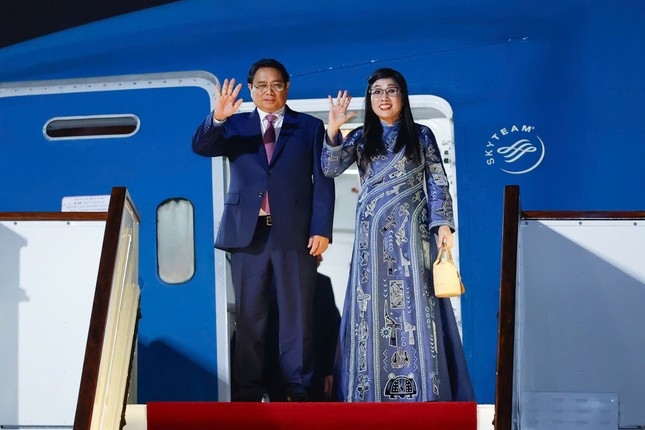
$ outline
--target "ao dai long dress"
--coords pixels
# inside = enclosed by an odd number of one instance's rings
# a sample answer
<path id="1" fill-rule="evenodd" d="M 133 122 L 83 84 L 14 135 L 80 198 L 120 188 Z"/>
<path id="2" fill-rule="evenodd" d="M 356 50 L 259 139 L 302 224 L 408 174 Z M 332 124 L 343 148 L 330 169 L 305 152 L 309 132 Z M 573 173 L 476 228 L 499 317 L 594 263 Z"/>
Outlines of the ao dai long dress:
<path id="1" fill-rule="evenodd" d="M 367 169 L 359 165 L 361 186 L 356 212 L 355 238 L 351 266 L 340 331 L 340 356 L 336 377 L 339 399 L 346 401 L 399 401 L 470 400 L 474 397 L 452 308 L 448 299 L 437 299 L 433 292 L 431 269 L 433 260 L 431 254 L 436 253 L 436 240 L 431 229 L 444 225 L 454 228 L 452 201 L 447 178 L 433 132 L 427 127 L 418 125 L 423 163 L 414 163 L 405 157 L 404 151 L 393 152 L 400 123 L 389 126 L 383 123 L 383 139 L 388 153 L 374 158 Z M 361 127 L 350 133 L 338 146 L 323 145 L 322 166 L 326 176 L 336 177 L 354 163 L 364 144 Z"/>

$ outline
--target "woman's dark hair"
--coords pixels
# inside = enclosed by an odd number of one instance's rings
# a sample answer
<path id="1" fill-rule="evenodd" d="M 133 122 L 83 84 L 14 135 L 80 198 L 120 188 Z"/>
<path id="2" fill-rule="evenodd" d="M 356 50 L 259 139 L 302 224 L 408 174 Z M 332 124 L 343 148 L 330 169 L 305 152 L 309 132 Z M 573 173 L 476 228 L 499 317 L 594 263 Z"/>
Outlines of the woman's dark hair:
<path id="1" fill-rule="evenodd" d="M 247 83 L 252 84 L 255 75 L 258 69 L 266 67 L 271 68 L 277 69 L 282 76 L 284 83 L 289 82 L 289 75 L 284 65 L 274 59 L 261 59 L 254 63 L 251 67 L 248 74 L 247 79 Z"/>
<path id="2" fill-rule="evenodd" d="M 397 152 L 405 148 L 405 154 L 407 158 L 415 162 L 420 162 L 421 158 L 418 132 L 411 111 L 408 94 L 408 88 L 405 78 L 397 71 L 390 68 L 380 68 L 373 73 L 368 79 L 368 84 L 365 95 L 365 107 L 363 133 L 363 137 L 365 145 L 364 152 L 361 158 L 361 164 L 366 166 L 370 164 L 373 157 L 386 153 L 385 145 L 382 139 L 383 129 L 380 119 L 372 109 L 370 90 L 376 80 L 390 78 L 394 80 L 399 88 L 402 105 L 400 117 L 400 129 L 398 133 L 394 151 Z"/>

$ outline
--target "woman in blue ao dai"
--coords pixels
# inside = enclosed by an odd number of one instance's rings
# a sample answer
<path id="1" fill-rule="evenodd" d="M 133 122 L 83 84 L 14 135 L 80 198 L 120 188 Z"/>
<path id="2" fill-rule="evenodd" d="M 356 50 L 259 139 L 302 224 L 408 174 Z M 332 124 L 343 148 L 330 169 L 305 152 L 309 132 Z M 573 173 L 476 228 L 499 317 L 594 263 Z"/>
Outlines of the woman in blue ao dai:
<path id="1" fill-rule="evenodd" d="M 453 247 L 454 218 L 448 182 L 434 135 L 428 127 L 414 123 L 409 103 L 406 81 L 398 71 L 386 68 L 375 71 L 369 79 L 365 99 L 365 124 L 342 138 L 339 127 L 353 117 L 355 112 L 347 112 L 351 98 L 346 91 L 339 91 L 335 100 L 331 96 L 327 134 L 321 162 L 325 176 L 336 177 L 356 162 L 360 175 L 361 186 L 356 210 L 355 239 L 339 339 L 339 353 L 335 382 L 338 399 L 346 401 L 440 401 L 473 400 L 474 396 L 450 300 L 434 297 L 432 282 L 432 254 L 436 252 L 438 242 Z"/>

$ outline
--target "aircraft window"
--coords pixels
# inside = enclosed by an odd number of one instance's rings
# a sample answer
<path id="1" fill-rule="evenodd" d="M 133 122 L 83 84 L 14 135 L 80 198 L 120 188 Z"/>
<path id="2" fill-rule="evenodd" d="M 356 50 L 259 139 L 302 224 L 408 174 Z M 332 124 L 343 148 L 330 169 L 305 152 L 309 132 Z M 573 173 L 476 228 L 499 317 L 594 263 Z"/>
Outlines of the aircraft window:
<path id="1" fill-rule="evenodd" d="M 140 125 L 140 121 L 138 117 L 131 114 L 125 115 L 92 116 L 86 117 L 67 117 L 50 119 L 45 125 L 44 130 L 45 135 L 51 140 L 66 139 L 120 137 L 127 137 L 131 136 L 137 132 Z"/>
<path id="2" fill-rule="evenodd" d="M 182 198 L 173 198 L 163 202 L 157 209 L 157 266 L 159 278 L 169 284 L 178 284 L 187 282 L 192 278 L 195 272 L 194 214 L 192 202 Z"/>

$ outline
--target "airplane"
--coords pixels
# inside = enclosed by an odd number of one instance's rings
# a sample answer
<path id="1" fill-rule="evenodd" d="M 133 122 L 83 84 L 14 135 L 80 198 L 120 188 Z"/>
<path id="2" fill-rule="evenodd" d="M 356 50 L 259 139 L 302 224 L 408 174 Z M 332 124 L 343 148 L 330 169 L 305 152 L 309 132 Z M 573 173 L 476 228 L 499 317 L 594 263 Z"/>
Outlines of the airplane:
<path id="1" fill-rule="evenodd" d="M 367 78 L 377 67 L 394 67 L 407 78 L 415 119 L 430 126 L 438 137 L 456 206 L 458 224 L 455 254 L 467 293 L 454 301 L 478 404 L 495 403 L 503 189 L 510 184 L 521 186 L 523 207 L 547 210 L 642 210 L 645 205 L 644 128 L 645 63 L 638 54 L 645 48 L 645 3 L 631 0 L 462 1 L 424 0 L 353 2 L 334 0 L 319 3 L 249 0 L 242 5 L 233 1 L 188 0 L 163 4 L 79 25 L 0 48 L 0 150 L 1 170 L 0 211 L 60 210 L 62 198 L 107 194 L 113 185 L 127 186 L 141 215 L 140 280 L 142 296 L 137 352 L 137 401 L 229 400 L 228 343 L 233 320 L 226 256 L 212 248 L 226 185 L 226 162 L 201 158 L 190 151 L 192 133 L 213 107 L 215 83 L 230 77 L 244 83 L 249 66 L 259 58 L 275 58 L 284 63 L 291 76 L 289 107 L 326 119 L 328 96 L 347 89 L 354 98 L 350 109 L 360 112 Z M 356 172 L 338 178 L 334 241 L 320 270 L 332 276 L 337 301 L 342 307 L 353 231 L 353 211 L 358 183 Z M 171 229 L 180 219 L 193 226 L 181 240 L 191 240 L 181 267 L 164 267 L 163 223 Z M 244 89 L 242 110 L 253 108 Z M 349 128 L 361 125 L 359 114 Z"/>

